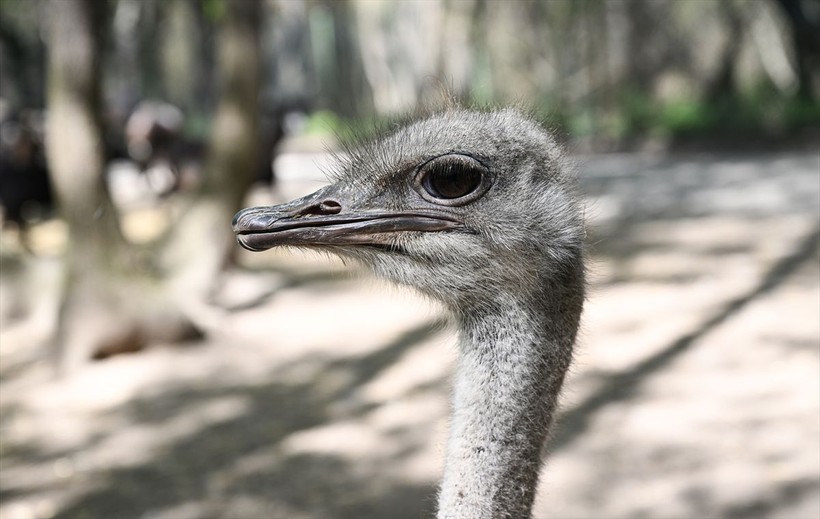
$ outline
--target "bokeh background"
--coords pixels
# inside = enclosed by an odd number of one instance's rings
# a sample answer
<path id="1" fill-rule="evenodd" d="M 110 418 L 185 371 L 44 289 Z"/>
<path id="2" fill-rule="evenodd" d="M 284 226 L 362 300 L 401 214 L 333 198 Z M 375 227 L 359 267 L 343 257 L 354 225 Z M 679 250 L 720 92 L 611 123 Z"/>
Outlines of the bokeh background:
<path id="1" fill-rule="evenodd" d="M 590 284 L 583 329 L 541 478 L 534 516 L 564 518 L 820 518 L 820 2 L 813 0 L 405 0 L 0 0 L 0 429 L 0 518 L 412 518 L 432 516 L 446 437 L 450 371 L 456 357 L 455 332 L 443 309 L 328 257 L 278 250 L 255 255 L 238 250 L 229 227 L 232 214 L 243 206 L 282 202 L 324 186 L 340 141 L 366 136 L 398 117 L 453 104 L 483 107 L 514 105 L 531 113 L 555 133 L 576 162 L 589 222 Z"/>

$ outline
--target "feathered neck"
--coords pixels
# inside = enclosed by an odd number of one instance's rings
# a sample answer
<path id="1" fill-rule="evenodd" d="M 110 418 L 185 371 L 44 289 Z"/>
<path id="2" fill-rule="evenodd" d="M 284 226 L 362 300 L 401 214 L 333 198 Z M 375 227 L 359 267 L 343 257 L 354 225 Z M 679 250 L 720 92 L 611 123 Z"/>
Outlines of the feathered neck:
<path id="1" fill-rule="evenodd" d="M 443 480 L 440 492 L 438 517 L 442 519 L 525 518 L 530 516 L 541 464 L 541 452 L 553 415 L 558 394 L 571 358 L 583 296 L 573 296 L 574 290 L 560 290 L 564 292 L 523 302 L 499 296 L 483 314 L 460 319 L 459 357 L 454 386 L 453 413 Z"/>

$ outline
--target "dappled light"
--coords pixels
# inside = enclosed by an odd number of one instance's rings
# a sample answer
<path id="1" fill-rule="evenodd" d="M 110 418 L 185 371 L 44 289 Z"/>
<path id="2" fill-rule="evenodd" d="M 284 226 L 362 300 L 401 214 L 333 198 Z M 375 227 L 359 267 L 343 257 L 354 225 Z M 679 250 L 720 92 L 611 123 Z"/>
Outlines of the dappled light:
<path id="1" fill-rule="evenodd" d="M 140 509 L 152 517 L 207 516 L 416 517 L 434 509 L 446 424 L 449 371 L 455 355 L 453 333 L 430 302 L 384 285 L 321 255 L 275 252 L 253 267 L 230 271 L 216 301 L 227 312 L 215 337 L 179 349 L 166 346 L 93 365 L 67 381 L 51 381 L 47 350 L 13 333 L 25 320 L 5 327 L 2 344 L 3 500 L 18 517 L 40 517 L 42 508 L 59 517 L 106 516 L 125 509 Z M 551 442 L 535 514 L 569 517 L 592 513 L 628 517 L 666 512 L 682 516 L 697 510 L 736 518 L 793 509 L 811 511 L 817 485 L 816 413 L 818 280 L 818 191 L 810 191 L 820 158 L 812 154 L 726 159 L 699 158 L 694 172 L 686 159 L 638 157 L 616 163 L 582 156 L 582 183 L 589 197 L 592 284 L 580 345 Z M 720 203 L 719 190 L 729 181 L 751 194 L 774 182 L 770 170 L 778 170 L 779 205 Z M 669 190 L 668 214 L 639 192 Z M 599 194 L 624 211 L 595 207 Z M 704 176 L 699 182 L 686 182 L 687 171 Z M 708 209 L 692 202 L 698 199 L 715 201 Z"/>
<path id="2" fill-rule="evenodd" d="M 580 329 L 548 438 L 526 466 L 540 472 L 532 512 L 533 518 L 820 518 L 820 12 L 811 0 L 574 2 L 298 0 L 0 0 L 0 519 L 363 519 L 436 517 L 454 420 L 454 374 L 466 349 L 458 333 L 473 316 L 451 311 L 465 291 L 495 293 L 478 320 L 495 321 L 548 272 L 552 291 L 521 325 L 543 316 L 554 326 L 580 306 L 582 281 L 560 268 L 540 270 L 514 246 L 525 242 L 551 261 L 568 234 L 584 235 L 586 286 Z M 347 215 L 361 193 L 369 214 L 409 198 L 441 241 L 410 260 L 422 273 L 453 278 L 414 280 L 426 296 L 376 277 L 352 256 L 335 257 L 345 242 L 251 252 L 235 244 L 231 219 L 239 209 L 284 204 L 346 179 L 348 189 L 268 214 L 260 249 L 273 245 L 272 224 L 318 236 L 316 218 L 342 216 L 329 227 L 365 222 Z M 401 221 L 361 238 L 371 259 L 382 253 L 405 254 L 425 231 Z M 513 408 L 530 395 L 504 400 L 505 363 L 471 366 L 489 396 L 480 412 Z M 552 377 L 561 369 L 560 346 L 544 339 L 536 357 L 503 348 L 500 340 L 480 345 L 485 358 L 523 357 Z M 478 271 L 497 257 L 509 260 L 485 288 L 454 267 L 463 256 Z M 434 221 L 433 216 L 467 214 L 475 207 L 490 207 L 486 235 L 476 219 Z M 506 206 L 479 205 L 513 184 L 523 170 L 526 181 Z M 543 194 L 576 196 L 584 215 L 561 227 L 573 200 Z M 387 134 L 397 142 L 357 153 L 356 145 Z M 525 443 L 525 430 L 492 442 Z M 545 264 L 582 271 L 581 260 Z M 561 306 L 576 281 L 577 306 Z M 486 455 L 485 445 L 460 446 L 471 454 Z M 484 240 L 478 248 L 464 247 L 459 238 Z M 418 125 L 402 138 L 400 120 Z M 456 294 L 442 298 L 435 280 Z M 543 215 L 553 232 L 539 235 Z M 423 270 L 438 261 L 448 268 Z"/>

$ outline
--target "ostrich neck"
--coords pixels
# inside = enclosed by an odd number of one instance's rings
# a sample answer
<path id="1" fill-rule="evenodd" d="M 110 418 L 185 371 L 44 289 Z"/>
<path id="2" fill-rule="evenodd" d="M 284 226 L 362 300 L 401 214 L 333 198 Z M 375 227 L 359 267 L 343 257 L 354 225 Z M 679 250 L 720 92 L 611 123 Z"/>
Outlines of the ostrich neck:
<path id="1" fill-rule="evenodd" d="M 580 310 L 563 304 L 554 309 L 543 302 L 525 305 L 498 300 L 496 309 L 461 321 L 459 358 L 454 384 L 453 413 L 442 485 L 439 498 L 438 519 L 526 518 L 530 516 L 541 463 L 541 453 L 563 378 L 570 361 Z"/>

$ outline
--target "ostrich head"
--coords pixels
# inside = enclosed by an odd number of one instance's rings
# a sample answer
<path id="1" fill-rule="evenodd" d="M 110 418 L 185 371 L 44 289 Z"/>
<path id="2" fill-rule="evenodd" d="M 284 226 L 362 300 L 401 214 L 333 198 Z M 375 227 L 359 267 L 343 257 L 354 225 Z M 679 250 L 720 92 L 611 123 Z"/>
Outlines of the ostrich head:
<path id="1" fill-rule="evenodd" d="M 353 150 L 340 164 L 335 183 L 303 198 L 279 206 L 244 209 L 235 216 L 233 224 L 240 245 L 258 251 L 281 245 L 315 248 L 359 260 L 387 279 L 412 287 L 443 302 L 457 316 L 460 332 L 460 354 L 454 383 L 453 416 L 442 485 L 439 496 L 439 518 L 529 517 L 541 461 L 540 452 L 571 357 L 583 301 L 583 218 L 570 175 L 555 142 L 541 127 L 513 110 L 491 112 L 451 111 L 415 122 Z"/>
<path id="2" fill-rule="evenodd" d="M 458 315 L 466 317 L 496 304 L 504 304 L 507 297 L 545 296 L 543 286 L 572 286 L 581 293 L 583 223 L 573 186 L 556 143 L 540 126 L 513 110 L 491 112 L 449 111 L 414 123 L 361 146 L 342 159 L 335 183 L 305 197 L 280 206 L 249 208 L 237 213 L 232 224 L 242 247 L 256 251 L 282 245 L 316 248 L 359 260 L 387 279 L 412 287 L 443 302 Z"/>

